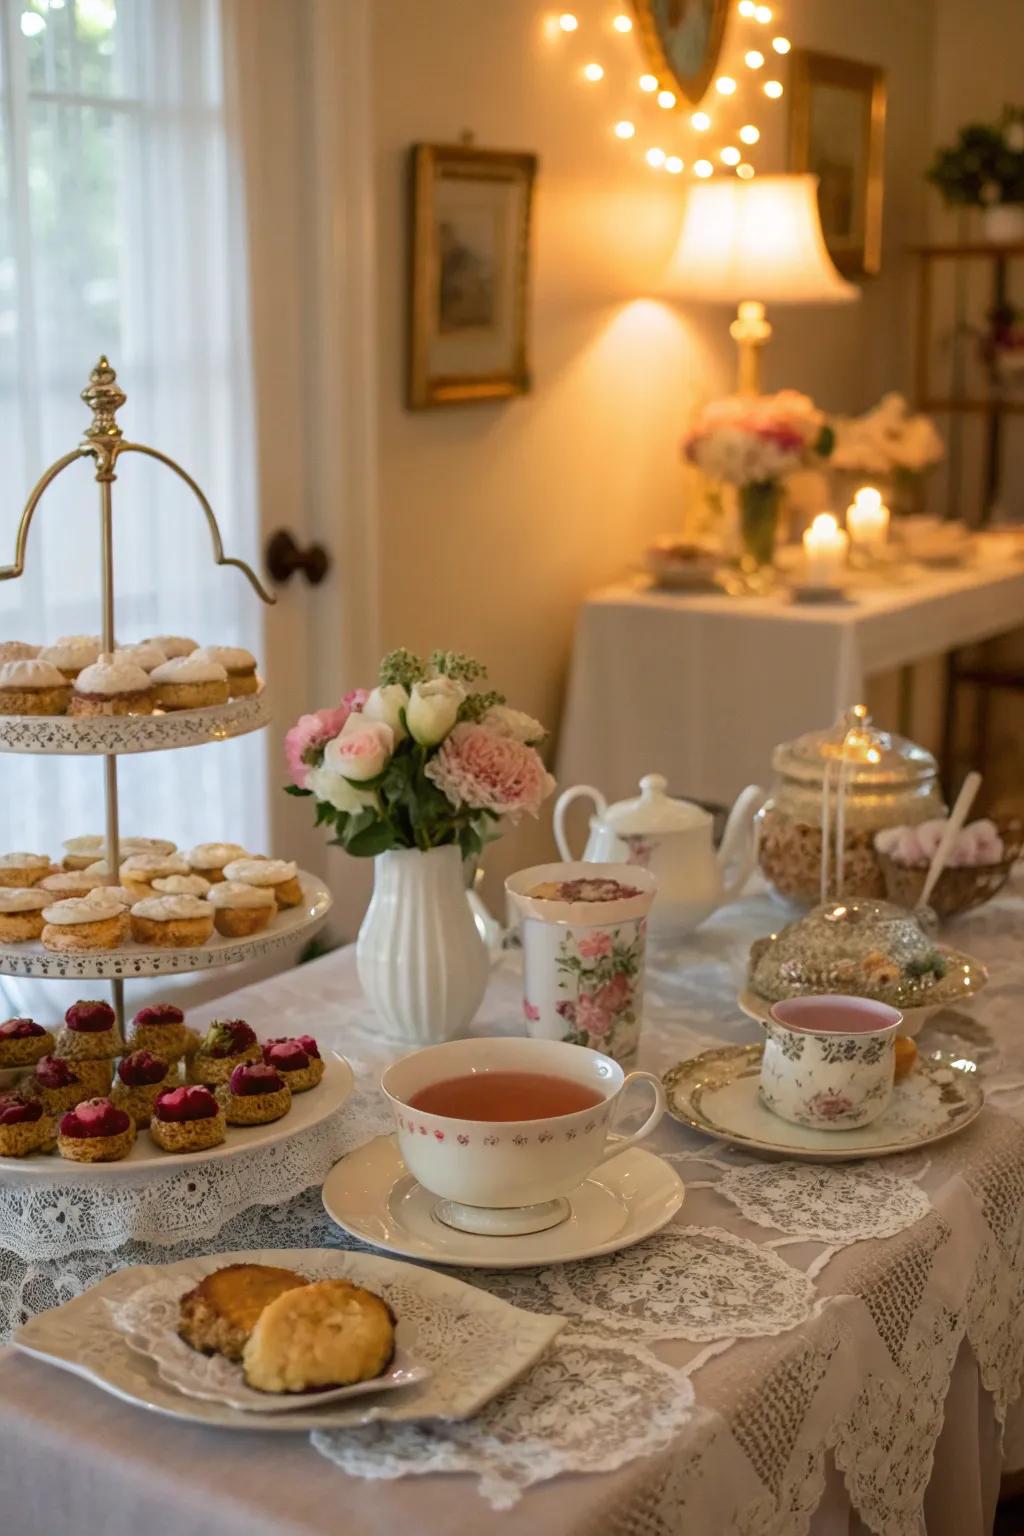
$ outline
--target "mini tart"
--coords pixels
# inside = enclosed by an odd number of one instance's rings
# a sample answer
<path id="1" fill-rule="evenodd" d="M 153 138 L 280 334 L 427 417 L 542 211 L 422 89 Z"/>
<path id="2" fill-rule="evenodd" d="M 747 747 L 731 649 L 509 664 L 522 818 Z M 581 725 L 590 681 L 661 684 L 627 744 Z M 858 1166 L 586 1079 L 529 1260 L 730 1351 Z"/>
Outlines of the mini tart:
<path id="1" fill-rule="evenodd" d="M 0 854 L 0 887 L 26 888 L 34 886 L 48 874 L 50 867 L 49 856 L 23 852 Z"/>
<path id="2" fill-rule="evenodd" d="M 48 893 L 48 901 L 51 903 L 61 899 L 79 896 L 87 896 L 101 885 L 103 877 L 95 872 L 96 865 L 87 870 L 65 870 L 55 874 L 49 874 L 40 882 L 39 890 Z"/>
<path id="3" fill-rule="evenodd" d="M 74 837 L 63 842 L 64 855 L 62 863 L 65 869 L 86 869 L 104 858 L 106 846 L 105 836 L 97 834 Z M 119 851 L 122 859 L 139 854 L 167 856 L 176 852 L 176 844 L 170 840 L 139 837 L 124 837 L 119 840 Z"/>
<path id="4" fill-rule="evenodd" d="M 185 856 L 192 871 L 204 877 L 213 884 L 224 879 L 225 866 L 234 860 L 248 858 L 246 850 L 239 845 L 232 843 L 207 843 L 194 846 Z"/>
<path id="5" fill-rule="evenodd" d="M 256 658 L 244 648 L 213 645 L 198 648 L 190 659 L 200 658 L 204 661 L 220 665 L 226 672 L 228 690 L 232 698 L 253 694 L 258 691 L 259 683 L 256 674 Z"/>
<path id="6" fill-rule="evenodd" d="M 57 1037 L 56 1051 L 58 1055 L 74 1062 L 97 1061 L 108 1063 L 124 1052 L 124 1042 L 112 1009 L 104 1002 L 84 1000 L 71 1005 L 65 1013 L 65 1022 Z"/>
<path id="7" fill-rule="evenodd" d="M 12 888 L 7 886 L 0 888 L 0 943 L 17 943 L 39 939 L 44 925 L 43 910 L 53 899 L 51 895 L 36 888 Z"/>
<path id="8" fill-rule="evenodd" d="M 280 908 L 292 907 L 301 904 L 303 897 L 302 888 L 297 876 L 297 867 L 293 861 L 253 858 L 239 858 L 232 861 L 224 867 L 224 876 L 228 880 L 258 887 L 271 889 Z"/>
<path id="9" fill-rule="evenodd" d="M 54 1117 L 46 1112 L 42 1104 L 36 1099 L 12 1093 L 0 1096 L 0 1157 L 22 1157 L 37 1151 L 52 1151 L 56 1142 Z"/>
<path id="10" fill-rule="evenodd" d="M 47 1055 L 37 1062 L 32 1076 L 25 1084 L 25 1091 L 40 1101 L 46 1114 L 60 1116 L 86 1099 L 107 1094 L 111 1083 L 111 1064 L 104 1062 L 71 1062 L 57 1055 Z"/>
<path id="11" fill-rule="evenodd" d="M 224 1110 L 209 1090 L 200 1087 L 163 1090 L 156 1098 L 149 1127 L 149 1135 L 160 1149 L 172 1153 L 206 1150 L 224 1142 L 226 1134 L 226 1123 Z M 168 1099 L 174 1106 L 174 1116 L 169 1118 Z M 189 1099 L 189 1095 L 202 1095 L 203 1097 Z"/>
<path id="12" fill-rule="evenodd" d="M 240 1020 L 228 1021 L 215 1021 L 209 1028 L 198 1049 L 187 1062 L 187 1076 L 190 1083 L 204 1084 L 213 1087 L 227 1084 L 235 1068 L 242 1064 L 255 1063 L 261 1060 L 260 1046 L 252 1030 Z"/>
<path id="13" fill-rule="evenodd" d="M 150 1124 L 154 1103 L 159 1094 L 172 1086 L 177 1086 L 177 1070 L 175 1066 L 147 1051 L 141 1050 L 121 1059 L 111 1095 L 111 1101 L 131 1116 L 137 1129 L 144 1129 Z"/>
<path id="14" fill-rule="evenodd" d="M 54 1045 L 52 1034 L 32 1019 L 8 1019 L 0 1025 L 0 1069 L 6 1069 L 31 1066 L 52 1052 Z"/>
<path id="15" fill-rule="evenodd" d="M 41 648 L 38 658 L 56 667 L 69 682 L 75 680 L 83 669 L 96 662 L 102 649 L 101 639 L 97 636 L 68 636 L 60 639 L 51 645 Z"/>
<path id="16" fill-rule="evenodd" d="M 278 909 L 273 890 L 267 887 L 257 887 L 234 881 L 223 880 L 210 887 L 208 900 L 214 909 L 214 920 L 217 931 L 227 937 L 249 936 L 266 928 Z"/>
<path id="17" fill-rule="evenodd" d="M 225 1117 L 228 1125 L 248 1125 L 272 1123 L 287 1114 L 291 1106 L 292 1094 L 284 1079 L 272 1068 L 260 1063 L 237 1066 L 232 1072 L 224 1098 Z"/>
<path id="18" fill-rule="evenodd" d="M 151 714 L 154 706 L 154 693 L 148 674 L 132 661 L 104 652 L 97 661 L 83 669 L 75 680 L 68 712 L 73 716 Z"/>
<path id="19" fill-rule="evenodd" d="M 229 696 L 228 675 L 224 667 L 214 661 L 204 658 L 198 651 L 190 655 L 178 657 L 167 661 L 155 668 L 151 675 L 152 682 L 157 691 L 157 700 L 161 708 L 169 711 L 209 707 L 226 703 Z"/>
<path id="20" fill-rule="evenodd" d="M 136 1128 L 131 1116 L 104 1098 L 86 1099 L 62 1116 L 58 1125 L 57 1148 L 60 1155 L 67 1160 L 88 1163 L 118 1161 L 127 1156 L 135 1140 Z M 81 1130 L 95 1122 L 95 1133 Z"/>
<path id="21" fill-rule="evenodd" d="M 287 1084 L 293 1094 L 310 1090 L 318 1085 L 323 1078 L 325 1066 L 311 1037 L 298 1038 L 283 1038 L 264 1042 L 262 1049 L 263 1062 L 272 1067 Z"/>
<path id="22" fill-rule="evenodd" d="M 68 711 L 71 688 L 61 671 L 49 663 L 36 658 L 6 662 L 0 665 L 0 715 L 62 715 Z"/>
<path id="23" fill-rule="evenodd" d="M 141 643 L 154 645 L 159 648 L 167 659 L 172 659 L 190 654 L 197 649 L 197 642 L 189 637 L 170 635 L 159 635 L 148 637 Z"/>
<path id="24" fill-rule="evenodd" d="M 156 895 L 152 883 L 155 878 L 165 878 L 175 875 L 186 875 L 190 872 L 187 860 L 181 855 L 176 853 L 168 855 L 144 854 L 132 854 L 123 861 L 119 874 L 120 883 L 135 895 L 135 901 Z"/>
<path id="25" fill-rule="evenodd" d="M 40 936 L 44 947 L 53 952 L 85 952 L 114 949 L 126 942 L 129 935 L 128 911 L 118 902 L 98 900 L 93 892 L 89 897 L 61 900 L 43 910 L 44 925 Z"/>
<path id="26" fill-rule="evenodd" d="M 213 932 L 213 909 L 210 903 L 193 896 L 153 896 L 138 902 L 130 909 L 131 937 L 138 943 L 165 947 L 180 948 L 207 943 Z"/>
<path id="27" fill-rule="evenodd" d="M 173 1005 L 156 1004 L 139 1010 L 132 1021 L 129 1033 L 131 1051 L 145 1050 L 170 1062 L 175 1062 L 190 1051 L 198 1048 L 198 1036 L 185 1024 L 182 1010 Z"/>

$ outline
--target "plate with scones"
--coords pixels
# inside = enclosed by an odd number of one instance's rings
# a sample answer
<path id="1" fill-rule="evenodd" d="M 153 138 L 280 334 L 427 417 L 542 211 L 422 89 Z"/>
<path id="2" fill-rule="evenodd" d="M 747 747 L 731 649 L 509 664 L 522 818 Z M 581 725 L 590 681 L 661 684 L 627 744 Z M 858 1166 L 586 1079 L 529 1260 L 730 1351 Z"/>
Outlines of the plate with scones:
<path id="1" fill-rule="evenodd" d="M 460 1421 L 471 1417 L 539 1359 L 566 1324 L 565 1317 L 525 1312 L 497 1296 L 441 1272 L 381 1256 L 333 1249 L 276 1249 L 206 1255 L 168 1264 L 132 1266 L 109 1275 L 81 1295 L 22 1324 L 11 1341 L 21 1351 L 88 1380 L 123 1400 L 176 1418 L 223 1428 L 287 1433 L 388 1422 Z"/>

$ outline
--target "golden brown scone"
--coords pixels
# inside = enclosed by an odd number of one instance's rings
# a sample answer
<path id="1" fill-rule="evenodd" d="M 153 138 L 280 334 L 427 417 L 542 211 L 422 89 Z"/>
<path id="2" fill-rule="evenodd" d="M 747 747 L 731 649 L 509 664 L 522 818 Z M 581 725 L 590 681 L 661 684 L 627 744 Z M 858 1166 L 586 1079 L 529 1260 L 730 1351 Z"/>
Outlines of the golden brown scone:
<path id="1" fill-rule="evenodd" d="M 369 1380 L 385 1372 L 394 1354 L 394 1315 L 379 1297 L 344 1280 L 326 1280 L 286 1293 L 268 1304 L 259 1315 L 242 1355 L 244 1375 L 249 1386 L 265 1392 L 301 1392 Z"/>
<path id="2" fill-rule="evenodd" d="M 894 1042 L 895 1056 L 895 1080 L 899 1081 L 909 1075 L 915 1065 L 918 1053 L 914 1039 L 898 1036 Z"/>
<path id="3" fill-rule="evenodd" d="M 233 1264 L 214 1271 L 181 1298 L 179 1334 L 191 1347 L 205 1354 L 219 1353 L 232 1360 L 241 1360 L 244 1347 L 263 1309 L 285 1292 L 311 1283 L 304 1276 L 282 1268 L 253 1264 Z"/>

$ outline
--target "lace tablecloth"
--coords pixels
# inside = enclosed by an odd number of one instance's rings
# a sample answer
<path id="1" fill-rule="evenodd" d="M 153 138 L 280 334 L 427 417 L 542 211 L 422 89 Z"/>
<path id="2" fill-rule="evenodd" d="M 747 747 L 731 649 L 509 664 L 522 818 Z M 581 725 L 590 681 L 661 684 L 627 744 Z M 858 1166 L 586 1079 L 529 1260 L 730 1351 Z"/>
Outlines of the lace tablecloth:
<path id="1" fill-rule="evenodd" d="M 908 1536 L 923 1529 L 922 1506 L 953 1372 L 967 1350 L 1000 1423 L 1019 1392 L 1024 1351 L 1024 1134 L 1016 1115 L 1023 1105 L 1024 899 L 1012 892 L 957 926 L 957 943 L 991 963 L 994 978 L 970 1016 L 937 1015 L 918 1044 L 955 1049 L 978 1063 L 991 1105 L 967 1131 L 925 1154 L 840 1166 L 761 1162 L 666 1120 L 653 1144 L 676 1165 L 688 1186 L 684 1207 L 666 1231 L 622 1254 L 553 1269 L 461 1275 L 533 1310 L 561 1312 L 573 1320 L 542 1362 L 473 1421 L 460 1426 L 383 1426 L 313 1436 L 315 1449 L 350 1475 L 383 1481 L 439 1472 L 468 1473 L 492 1509 L 513 1509 L 527 1489 L 562 1472 L 622 1472 L 586 1527 L 607 1536 L 665 1536 L 684 1527 L 691 1536 L 801 1536 L 837 1468 L 855 1510 L 877 1536 Z M 221 1248 L 349 1245 L 323 1215 L 316 1186 L 277 1204 L 251 1203 L 251 1181 L 222 1205 L 222 1229 L 211 1235 L 209 1199 L 199 1199 L 189 1239 L 180 1240 L 188 1206 L 179 1190 L 164 1221 L 122 1212 L 149 1241 L 113 1246 L 117 1219 L 86 1229 L 72 1205 L 51 1199 L 25 1205 L 0 1187 L 0 1312 L 10 1321 L 65 1299 L 117 1266 Z M 753 897 L 719 914 L 690 943 L 673 981 L 650 985 L 642 1064 L 657 1070 L 711 1045 L 752 1040 L 756 1032 L 734 1004 L 750 941 L 779 921 L 767 897 Z M 334 1156 L 383 1129 L 380 1100 L 369 1083 L 389 1053 L 360 997 L 351 952 L 342 952 L 231 997 L 230 1010 L 264 1033 L 310 1030 L 345 1052 L 363 1083 L 328 1140 Z M 478 1028 L 518 1030 L 519 984 L 516 957 L 507 958 L 493 977 Z M 421 1491 L 422 1530 L 432 1529 L 429 1480 Z M 314 1154 L 307 1183 L 318 1186 L 324 1170 Z"/>

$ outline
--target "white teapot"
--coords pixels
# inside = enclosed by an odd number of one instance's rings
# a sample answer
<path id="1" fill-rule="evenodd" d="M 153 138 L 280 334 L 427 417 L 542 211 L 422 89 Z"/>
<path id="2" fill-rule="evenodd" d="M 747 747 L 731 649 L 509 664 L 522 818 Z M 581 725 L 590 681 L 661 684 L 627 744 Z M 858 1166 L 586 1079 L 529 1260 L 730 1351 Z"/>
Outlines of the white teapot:
<path id="1" fill-rule="evenodd" d="M 730 813 L 717 855 L 712 840 L 713 817 L 698 805 L 668 796 L 666 778 L 654 773 L 640 779 L 641 796 L 609 805 L 599 790 L 582 784 L 565 791 L 557 800 L 554 816 L 554 835 L 563 860 L 575 859 L 565 836 L 565 815 L 572 801 L 588 797 L 596 807 L 583 857 L 588 862 L 635 864 L 654 873 L 659 885 L 649 919 L 652 934 L 669 940 L 691 932 L 717 908 L 737 897 L 754 866 L 756 855 L 756 814 L 766 797 L 758 786 L 748 786 L 738 797 Z"/>

